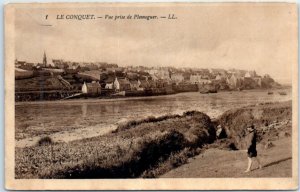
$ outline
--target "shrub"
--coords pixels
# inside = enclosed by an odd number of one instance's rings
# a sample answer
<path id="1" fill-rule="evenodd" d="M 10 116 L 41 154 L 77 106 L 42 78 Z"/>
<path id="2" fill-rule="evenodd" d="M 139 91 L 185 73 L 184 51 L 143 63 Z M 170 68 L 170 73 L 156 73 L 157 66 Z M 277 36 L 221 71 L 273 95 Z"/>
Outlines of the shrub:
<path id="1" fill-rule="evenodd" d="M 192 116 L 201 114 L 201 112 L 193 110 L 192 111 L 188 111 L 184 112 L 184 114 L 182 115 L 187 116 Z"/>
<path id="2" fill-rule="evenodd" d="M 48 136 L 44 136 L 46 137 L 43 137 L 39 139 L 37 144 L 38 146 L 49 145 L 53 144 L 53 140 Z"/>
<path id="3" fill-rule="evenodd" d="M 138 120 L 131 120 L 125 123 L 118 125 L 117 129 L 112 132 L 114 133 L 118 133 L 116 132 L 122 131 L 133 128 L 139 125 L 146 123 L 153 123 L 167 120 L 168 119 L 178 118 L 182 116 L 178 115 L 174 114 L 176 115 L 165 115 L 158 117 L 150 116 L 144 119 Z"/>

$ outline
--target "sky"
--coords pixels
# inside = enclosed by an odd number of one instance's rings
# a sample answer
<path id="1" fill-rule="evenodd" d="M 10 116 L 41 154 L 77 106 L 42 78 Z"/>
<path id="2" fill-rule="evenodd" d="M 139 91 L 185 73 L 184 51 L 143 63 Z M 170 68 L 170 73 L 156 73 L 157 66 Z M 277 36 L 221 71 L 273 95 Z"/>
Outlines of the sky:
<path id="1" fill-rule="evenodd" d="M 267 73 L 280 82 L 285 83 L 291 82 L 292 76 L 292 66 L 297 64 L 297 27 L 296 6 L 292 4 L 276 3 L 263 4 L 257 3 L 248 4 L 244 3 L 235 4 L 205 3 L 191 4 L 148 4 L 144 6 L 140 4 L 97 4 L 74 7 L 64 5 L 48 7 L 19 7 L 15 13 L 15 51 L 16 59 L 31 62 L 42 62 L 43 53 L 46 52 L 48 59 L 61 59 L 82 62 L 92 62 L 97 61 L 102 62 L 115 63 L 121 66 L 140 66 L 162 66 L 212 68 L 222 68 L 226 69 L 233 68 L 251 70 L 255 70 L 262 75 Z M 171 20 L 166 19 L 144 20 L 104 20 L 105 15 L 122 15 L 126 16 L 135 14 L 156 16 L 160 17 L 174 14 L 177 19 Z M 83 20 L 56 20 L 57 14 L 61 15 L 92 14 L 103 19 Z"/>

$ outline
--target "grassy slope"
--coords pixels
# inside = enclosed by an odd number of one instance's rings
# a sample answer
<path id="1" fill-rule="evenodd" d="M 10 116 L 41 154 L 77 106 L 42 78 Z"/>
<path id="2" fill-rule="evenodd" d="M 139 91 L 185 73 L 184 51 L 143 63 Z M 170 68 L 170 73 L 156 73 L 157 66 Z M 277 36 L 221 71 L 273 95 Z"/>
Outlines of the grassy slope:
<path id="1" fill-rule="evenodd" d="M 168 158 L 171 154 L 176 153 L 187 148 L 194 148 L 201 147 L 203 144 L 211 142 L 215 139 L 215 132 L 209 117 L 202 113 L 196 112 L 194 113 L 188 113 L 182 116 L 167 117 L 162 119 L 146 121 L 138 123 L 131 122 L 130 128 L 125 126 L 127 128 L 120 128 L 117 132 L 102 136 L 65 143 L 59 143 L 51 145 L 20 148 L 16 148 L 16 177 L 19 178 L 122 178 L 139 177 L 143 172 L 147 170 Z"/>
<path id="2" fill-rule="evenodd" d="M 224 127 L 229 138 L 231 138 L 233 143 L 235 144 L 237 148 L 241 149 L 245 149 L 244 137 L 246 133 L 246 126 L 253 123 L 258 131 L 259 141 L 267 131 L 273 126 L 280 124 L 284 124 L 292 120 L 292 102 L 283 102 L 281 103 L 270 103 L 262 104 L 240 108 L 227 111 L 219 117 L 219 123 Z"/>
<path id="3" fill-rule="evenodd" d="M 230 133 L 232 138 L 219 140 L 208 146 L 206 151 L 192 159 L 189 159 L 189 163 L 170 171 L 162 176 L 163 177 L 173 178 L 180 177 L 187 178 L 226 177 L 292 177 L 292 128 L 291 121 L 286 121 L 291 118 L 291 102 L 286 102 L 284 103 L 261 105 L 256 108 L 252 106 L 239 109 L 231 110 L 223 114 L 220 118 L 225 118 L 220 122 L 227 125 L 227 133 Z M 243 173 L 247 166 L 247 155 L 245 151 L 239 150 L 234 151 L 230 150 L 228 146 L 236 135 L 243 133 L 242 126 L 237 123 L 240 123 L 251 120 L 242 118 L 246 114 L 251 117 L 254 111 L 259 113 L 261 119 L 257 118 L 253 119 L 258 127 L 260 139 L 257 149 L 258 149 L 258 154 L 264 167 L 261 171 L 257 169 L 249 173 Z M 264 147 L 269 143 L 275 146 L 268 148 Z M 242 146 L 242 138 L 240 138 L 238 145 Z M 272 113 L 263 113 L 266 111 L 270 111 Z M 268 122 L 268 126 L 263 123 Z M 227 121 L 223 120 L 228 117 Z M 254 165 L 253 169 L 258 165 Z M 230 122 L 232 123 L 230 127 Z"/>
<path id="4" fill-rule="evenodd" d="M 197 112 L 193 112 L 180 116 L 168 116 L 157 118 L 150 118 L 139 121 L 133 121 L 121 126 L 113 133 L 107 135 L 65 143 L 59 143 L 51 145 L 22 148 L 16 148 L 16 178 L 120 178 L 149 177 L 155 177 L 164 173 L 169 170 L 186 162 L 187 158 L 199 153 L 196 151 L 203 145 L 213 142 L 215 138 L 215 130 L 209 117 L 203 113 Z M 281 103 L 252 106 L 234 110 L 227 112 L 221 117 L 220 122 L 225 127 L 227 132 L 231 139 L 242 138 L 243 128 L 240 124 L 250 121 L 254 122 L 258 126 L 262 144 L 270 139 L 278 138 L 280 132 L 273 130 L 281 130 L 273 127 L 272 125 L 286 127 L 286 120 L 291 119 L 291 103 Z M 216 175 L 209 171 L 212 167 L 216 167 L 215 173 L 222 170 L 220 177 L 227 177 L 226 173 L 232 173 L 229 169 L 235 166 L 240 168 L 244 166 L 246 155 L 240 151 L 221 151 L 218 149 L 210 149 L 204 154 L 210 154 L 207 158 L 189 169 L 189 174 L 199 177 L 210 177 Z M 289 173 L 290 168 L 289 159 L 282 161 L 280 160 L 291 157 L 288 155 L 276 161 L 287 163 L 283 165 Z M 278 149 L 287 151 L 290 149 L 288 143 L 282 143 L 285 147 Z M 265 155 L 274 156 L 277 154 L 269 151 Z M 178 177 L 185 177 L 184 172 L 179 172 Z M 226 145 L 228 142 L 222 143 L 215 143 L 212 145 Z M 276 170 L 272 170 L 268 172 L 276 175 Z M 206 173 L 205 169 L 208 169 L 207 174 L 199 175 L 200 172 Z M 222 163 L 228 168 L 223 170 Z M 241 170 L 235 170 L 236 174 Z M 284 155 L 284 151 L 279 154 Z M 238 174 L 232 176 L 242 176 Z"/>

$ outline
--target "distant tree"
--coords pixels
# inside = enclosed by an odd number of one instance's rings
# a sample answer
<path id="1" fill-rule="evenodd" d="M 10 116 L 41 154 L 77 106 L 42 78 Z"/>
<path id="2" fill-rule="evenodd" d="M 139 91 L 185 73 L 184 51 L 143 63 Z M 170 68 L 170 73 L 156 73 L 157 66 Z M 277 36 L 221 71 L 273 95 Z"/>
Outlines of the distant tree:
<path id="1" fill-rule="evenodd" d="M 262 88 L 272 88 L 273 84 L 275 83 L 274 79 L 269 76 L 270 75 L 265 75 L 262 79 L 262 84 L 261 82 Z"/>

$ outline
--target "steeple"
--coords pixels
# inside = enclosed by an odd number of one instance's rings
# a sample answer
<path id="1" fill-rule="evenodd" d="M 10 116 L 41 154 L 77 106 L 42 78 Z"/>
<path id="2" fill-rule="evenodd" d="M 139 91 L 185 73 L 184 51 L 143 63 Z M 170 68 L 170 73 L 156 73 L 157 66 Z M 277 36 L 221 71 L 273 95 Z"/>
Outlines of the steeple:
<path id="1" fill-rule="evenodd" d="M 43 59 L 43 64 L 45 68 L 47 65 L 47 59 L 45 51 L 44 52 Z"/>

